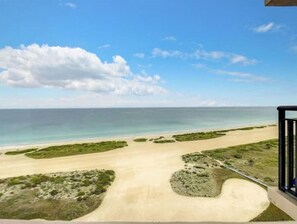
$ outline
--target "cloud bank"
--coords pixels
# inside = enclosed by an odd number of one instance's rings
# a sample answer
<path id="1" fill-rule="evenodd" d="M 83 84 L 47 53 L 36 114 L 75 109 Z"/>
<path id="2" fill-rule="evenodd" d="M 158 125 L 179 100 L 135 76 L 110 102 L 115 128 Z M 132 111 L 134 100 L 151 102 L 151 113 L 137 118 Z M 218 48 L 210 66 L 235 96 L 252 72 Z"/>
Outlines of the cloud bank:
<path id="1" fill-rule="evenodd" d="M 8 86 L 30 88 L 46 87 L 47 88 L 58 88 L 101 93 L 110 93 L 118 95 L 147 95 L 163 93 L 167 91 L 159 85 L 160 76 L 147 76 L 135 75 L 131 72 L 130 68 L 125 59 L 118 55 L 114 56 L 112 62 L 102 62 L 97 55 L 80 48 L 76 48 L 44 45 L 33 44 L 28 46 L 21 46 L 18 48 L 6 47 L 0 50 L 0 81 Z"/>

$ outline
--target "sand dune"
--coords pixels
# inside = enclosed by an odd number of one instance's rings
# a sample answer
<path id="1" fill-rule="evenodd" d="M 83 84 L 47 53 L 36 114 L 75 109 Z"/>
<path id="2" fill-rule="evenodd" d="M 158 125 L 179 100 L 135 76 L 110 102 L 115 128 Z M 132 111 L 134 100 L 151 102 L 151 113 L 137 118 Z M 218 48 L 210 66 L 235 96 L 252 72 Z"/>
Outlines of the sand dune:
<path id="1" fill-rule="evenodd" d="M 277 137 L 276 127 L 268 127 L 263 129 L 257 129 L 246 131 L 238 131 L 228 132 L 227 135 L 219 138 L 192 142 L 181 142 L 169 144 L 155 144 L 151 142 L 141 143 L 136 143 L 131 140 L 128 141 L 129 146 L 121 149 L 100 153 L 39 160 L 30 159 L 22 155 L 14 156 L 0 155 L 0 178 L 29 174 L 92 169 L 113 169 L 116 173 L 116 180 L 109 189 L 101 206 L 93 212 L 77 220 L 87 221 L 248 221 L 266 209 L 269 204 L 266 191 L 257 185 L 247 181 L 236 179 L 229 180 L 224 183 L 221 195 L 216 198 L 204 198 L 180 196 L 173 192 L 170 186 L 169 179 L 174 172 L 183 168 L 184 163 L 181 159 L 181 155 L 188 153 L 255 142 L 270 139 Z"/>

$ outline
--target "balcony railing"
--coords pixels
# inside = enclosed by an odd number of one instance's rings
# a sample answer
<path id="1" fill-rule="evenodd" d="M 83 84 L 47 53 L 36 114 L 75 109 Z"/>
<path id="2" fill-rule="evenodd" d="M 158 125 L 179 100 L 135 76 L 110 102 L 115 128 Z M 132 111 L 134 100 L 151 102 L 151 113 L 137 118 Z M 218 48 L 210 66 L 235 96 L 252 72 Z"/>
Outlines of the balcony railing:
<path id="1" fill-rule="evenodd" d="M 297 167 L 297 119 L 287 118 L 286 113 L 288 111 L 297 111 L 297 106 L 281 106 L 277 108 L 279 112 L 279 189 L 284 192 L 292 196 L 297 200 Z"/>

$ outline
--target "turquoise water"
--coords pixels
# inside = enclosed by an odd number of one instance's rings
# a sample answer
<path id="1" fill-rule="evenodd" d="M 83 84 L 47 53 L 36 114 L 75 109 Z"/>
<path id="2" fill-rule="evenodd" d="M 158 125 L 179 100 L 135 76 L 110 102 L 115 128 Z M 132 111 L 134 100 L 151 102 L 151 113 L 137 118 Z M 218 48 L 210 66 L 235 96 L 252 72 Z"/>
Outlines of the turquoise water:
<path id="1" fill-rule="evenodd" d="M 59 141 L 106 137 L 127 136 L 143 135 L 148 134 L 212 129 L 229 128 L 244 126 L 277 123 L 277 110 L 273 107 L 243 107 L 237 108 L 233 107 L 217 108 L 207 108 L 151 108 L 107 109 L 30 109 L 0 110 L 0 146 L 21 145 L 25 144 L 44 143 Z"/>

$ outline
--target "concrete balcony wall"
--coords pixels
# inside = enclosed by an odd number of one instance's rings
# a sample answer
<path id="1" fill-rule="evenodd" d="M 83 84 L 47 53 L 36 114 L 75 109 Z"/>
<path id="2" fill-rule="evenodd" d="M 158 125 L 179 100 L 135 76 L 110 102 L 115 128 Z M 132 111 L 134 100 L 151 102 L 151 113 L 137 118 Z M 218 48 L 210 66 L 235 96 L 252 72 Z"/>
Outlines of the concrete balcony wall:
<path id="1" fill-rule="evenodd" d="M 297 201 L 289 195 L 279 190 L 279 189 L 275 187 L 272 187 L 268 188 L 268 196 L 270 201 L 293 218 L 295 220 L 297 220 Z"/>

